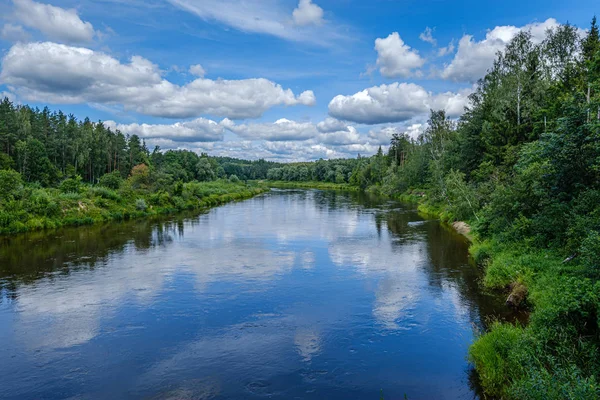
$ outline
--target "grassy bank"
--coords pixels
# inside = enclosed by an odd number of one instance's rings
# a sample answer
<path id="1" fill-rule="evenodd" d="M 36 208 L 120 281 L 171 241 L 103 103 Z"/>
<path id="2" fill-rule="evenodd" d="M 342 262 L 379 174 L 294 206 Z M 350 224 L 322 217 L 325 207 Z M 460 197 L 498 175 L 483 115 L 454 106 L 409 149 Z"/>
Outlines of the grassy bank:
<path id="1" fill-rule="evenodd" d="M 595 262 L 593 258 L 594 250 L 590 248 L 590 254 L 577 254 L 575 258 L 568 260 L 557 250 L 538 248 L 524 241 L 517 241 L 493 236 L 483 241 L 476 234 L 469 250 L 474 260 L 484 269 L 483 286 L 503 293 L 508 297 L 519 287 L 524 301 L 519 305 L 532 311 L 527 326 L 497 322 L 493 324 L 489 332 L 483 333 L 472 345 L 469 352 L 469 358 L 478 372 L 482 386 L 488 395 L 503 399 L 600 399 L 600 386 L 596 377 L 600 374 L 599 341 L 598 327 L 600 323 L 600 282 L 590 275 L 587 267 Z M 433 204 L 423 191 L 413 191 L 395 197 L 403 201 L 418 203 L 418 210 L 425 215 L 438 218 L 447 223 L 453 222 L 454 218 L 444 205 Z M 467 221 L 477 227 L 477 220 Z"/>
<path id="2" fill-rule="evenodd" d="M 330 190 L 357 191 L 360 189 L 347 183 L 341 184 L 328 182 L 312 181 L 271 181 L 267 180 L 265 181 L 260 181 L 260 183 L 272 188 L 280 188 L 284 189 L 291 188 L 313 189 Z"/>
<path id="3" fill-rule="evenodd" d="M 211 207 L 237 200 L 246 199 L 268 190 L 266 186 L 252 185 L 224 180 L 205 182 L 178 183 L 172 190 L 154 190 L 127 180 L 115 188 L 80 184 L 77 180 L 71 180 L 72 186 L 64 185 L 60 188 L 43 188 L 37 185 L 24 185 L 17 181 L 11 189 L 0 196 L 0 234 L 9 234 L 37 230 L 58 228 L 64 226 L 76 226 L 116 220 L 123 220 Z"/>

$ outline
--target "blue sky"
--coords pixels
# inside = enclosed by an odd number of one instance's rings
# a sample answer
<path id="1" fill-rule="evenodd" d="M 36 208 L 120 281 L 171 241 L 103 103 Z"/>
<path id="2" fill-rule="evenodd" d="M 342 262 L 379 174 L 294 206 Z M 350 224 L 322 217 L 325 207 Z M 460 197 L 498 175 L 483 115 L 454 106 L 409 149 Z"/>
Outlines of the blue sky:
<path id="1" fill-rule="evenodd" d="M 218 155 L 292 161 L 372 154 L 396 132 L 407 132 L 415 137 L 424 129 L 429 108 L 444 109 L 453 118 L 460 116 L 476 81 L 490 67 L 494 57 L 520 29 L 530 30 L 534 41 L 541 42 L 547 30 L 567 21 L 585 30 L 599 6 L 593 1 L 506 1 L 499 3 L 474 1 L 454 2 L 437 1 L 347 0 L 53 0 L 49 2 L 28 0 L 0 0 L 0 93 L 20 103 L 45 106 L 104 122 L 110 127 L 143 137 L 150 147 L 181 148 Z"/>

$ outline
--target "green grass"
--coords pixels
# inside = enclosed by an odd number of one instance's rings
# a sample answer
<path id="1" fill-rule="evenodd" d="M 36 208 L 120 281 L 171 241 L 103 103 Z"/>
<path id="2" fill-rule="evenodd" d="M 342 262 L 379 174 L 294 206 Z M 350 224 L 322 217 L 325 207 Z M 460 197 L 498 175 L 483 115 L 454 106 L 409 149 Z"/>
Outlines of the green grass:
<path id="1" fill-rule="evenodd" d="M 149 188 L 134 188 L 126 182 L 117 190 L 96 186 L 82 185 L 77 193 L 64 193 L 58 189 L 25 187 L 9 199 L 0 202 L 0 234 L 9 234 L 71 226 L 87 225 L 114 220 L 127 220 L 155 215 L 172 213 L 184 210 L 193 210 L 217 206 L 232 201 L 246 199 L 268 190 L 266 186 L 252 185 L 224 180 L 208 182 L 192 182 L 184 184 L 182 192 L 178 195 L 163 190 L 153 191 Z"/>

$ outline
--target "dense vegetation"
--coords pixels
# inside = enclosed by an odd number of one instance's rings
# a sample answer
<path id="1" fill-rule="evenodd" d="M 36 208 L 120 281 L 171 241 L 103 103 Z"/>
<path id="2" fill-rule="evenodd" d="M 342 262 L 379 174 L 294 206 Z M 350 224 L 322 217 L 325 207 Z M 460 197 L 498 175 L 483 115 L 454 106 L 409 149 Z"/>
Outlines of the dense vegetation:
<path id="1" fill-rule="evenodd" d="M 5 98 L 0 105 L 0 233 L 14 233 L 36 229 L 53 228 L 65 225 L 75 225 L 204 207 L 240 198 L 245 198 L 264 190 L 253 185 L 246 185 L 242 180 L 266 178 L 267 170 L 278 165 L 263 160 L 253 161 L 214 158 L 183 150 L 162 152 L 158 147 L 151 153 L 137 135 L 127 136 L 118 131 L 113 132 L 101 123 L 93 123 L 88 120 L 80 121 L 61 112 L 33 109 L 27 106 L 16 106 Z"/>
<path id="2" fill-rule="evenodd" d="M 473 256 L 486 270 L 484 284 L 491 288 L 512 290 L 514 298 L 528 297 L 523 304 L 533 310 L 527 327 L 497 323 L 472 346 L 470 355 L 487 393 L 501 398 L 522 399 L 600 399 L 600 43 L 596 18 L 582 39 L 575 27 L 566 25 L 549 32 L 543 43 L 534 43 L 529 32 L 520 32 L 497 58 L 493 67 L 478 84 L 464 115 L 457 121 L 449 120 L 442 111 L 432 111 L 427 130 L 416 141 L 401 133 L 393 137 L 388 153 L 357 160 L 347 182 L 362 189 L 392 195 L 412 196 L 420 199 L 422 210 L 439 214 L 446 220 L 467 220 L 474 226 L 476 240 L 471 249 Z M 293 180 L 287 176 L 306 176 L 306 172 L 288 171 L 275 178 Z M 296 169 L 316 170 L 316 163 L 311 166 L 297 166 Z M 314 173 L 308 179 L 327 180 Z"/>

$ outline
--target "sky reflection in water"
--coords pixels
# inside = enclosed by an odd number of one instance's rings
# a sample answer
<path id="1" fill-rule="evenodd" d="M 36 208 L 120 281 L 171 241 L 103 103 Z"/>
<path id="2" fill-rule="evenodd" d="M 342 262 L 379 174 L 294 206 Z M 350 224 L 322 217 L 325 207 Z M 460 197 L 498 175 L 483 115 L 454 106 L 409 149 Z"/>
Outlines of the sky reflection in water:
<path id="1" fill-rule="evenodd" d="M 0 254 L 2 293 L 0 307 L 0 381 L 0 398 L 192 398 L 197 399 L 282 398 L 378 399 L 382 388 L 386 399 L 403 398 L 473 398 L 466 355 L 475 327 L 501 306 L 501 300 L 479 292 L 477 270 L 468 264 L 466 242 L 434 221 L 424 221 L 411 209 L 389 201 L 379 201 L 355 194 L 315 191 L 274 191 L 254 199 L 221 207 L 195 218 L 174 217 L 165 221 L 142 221 L 66 230 L 46 235 L 38 233 L 2 240 Z"/>

